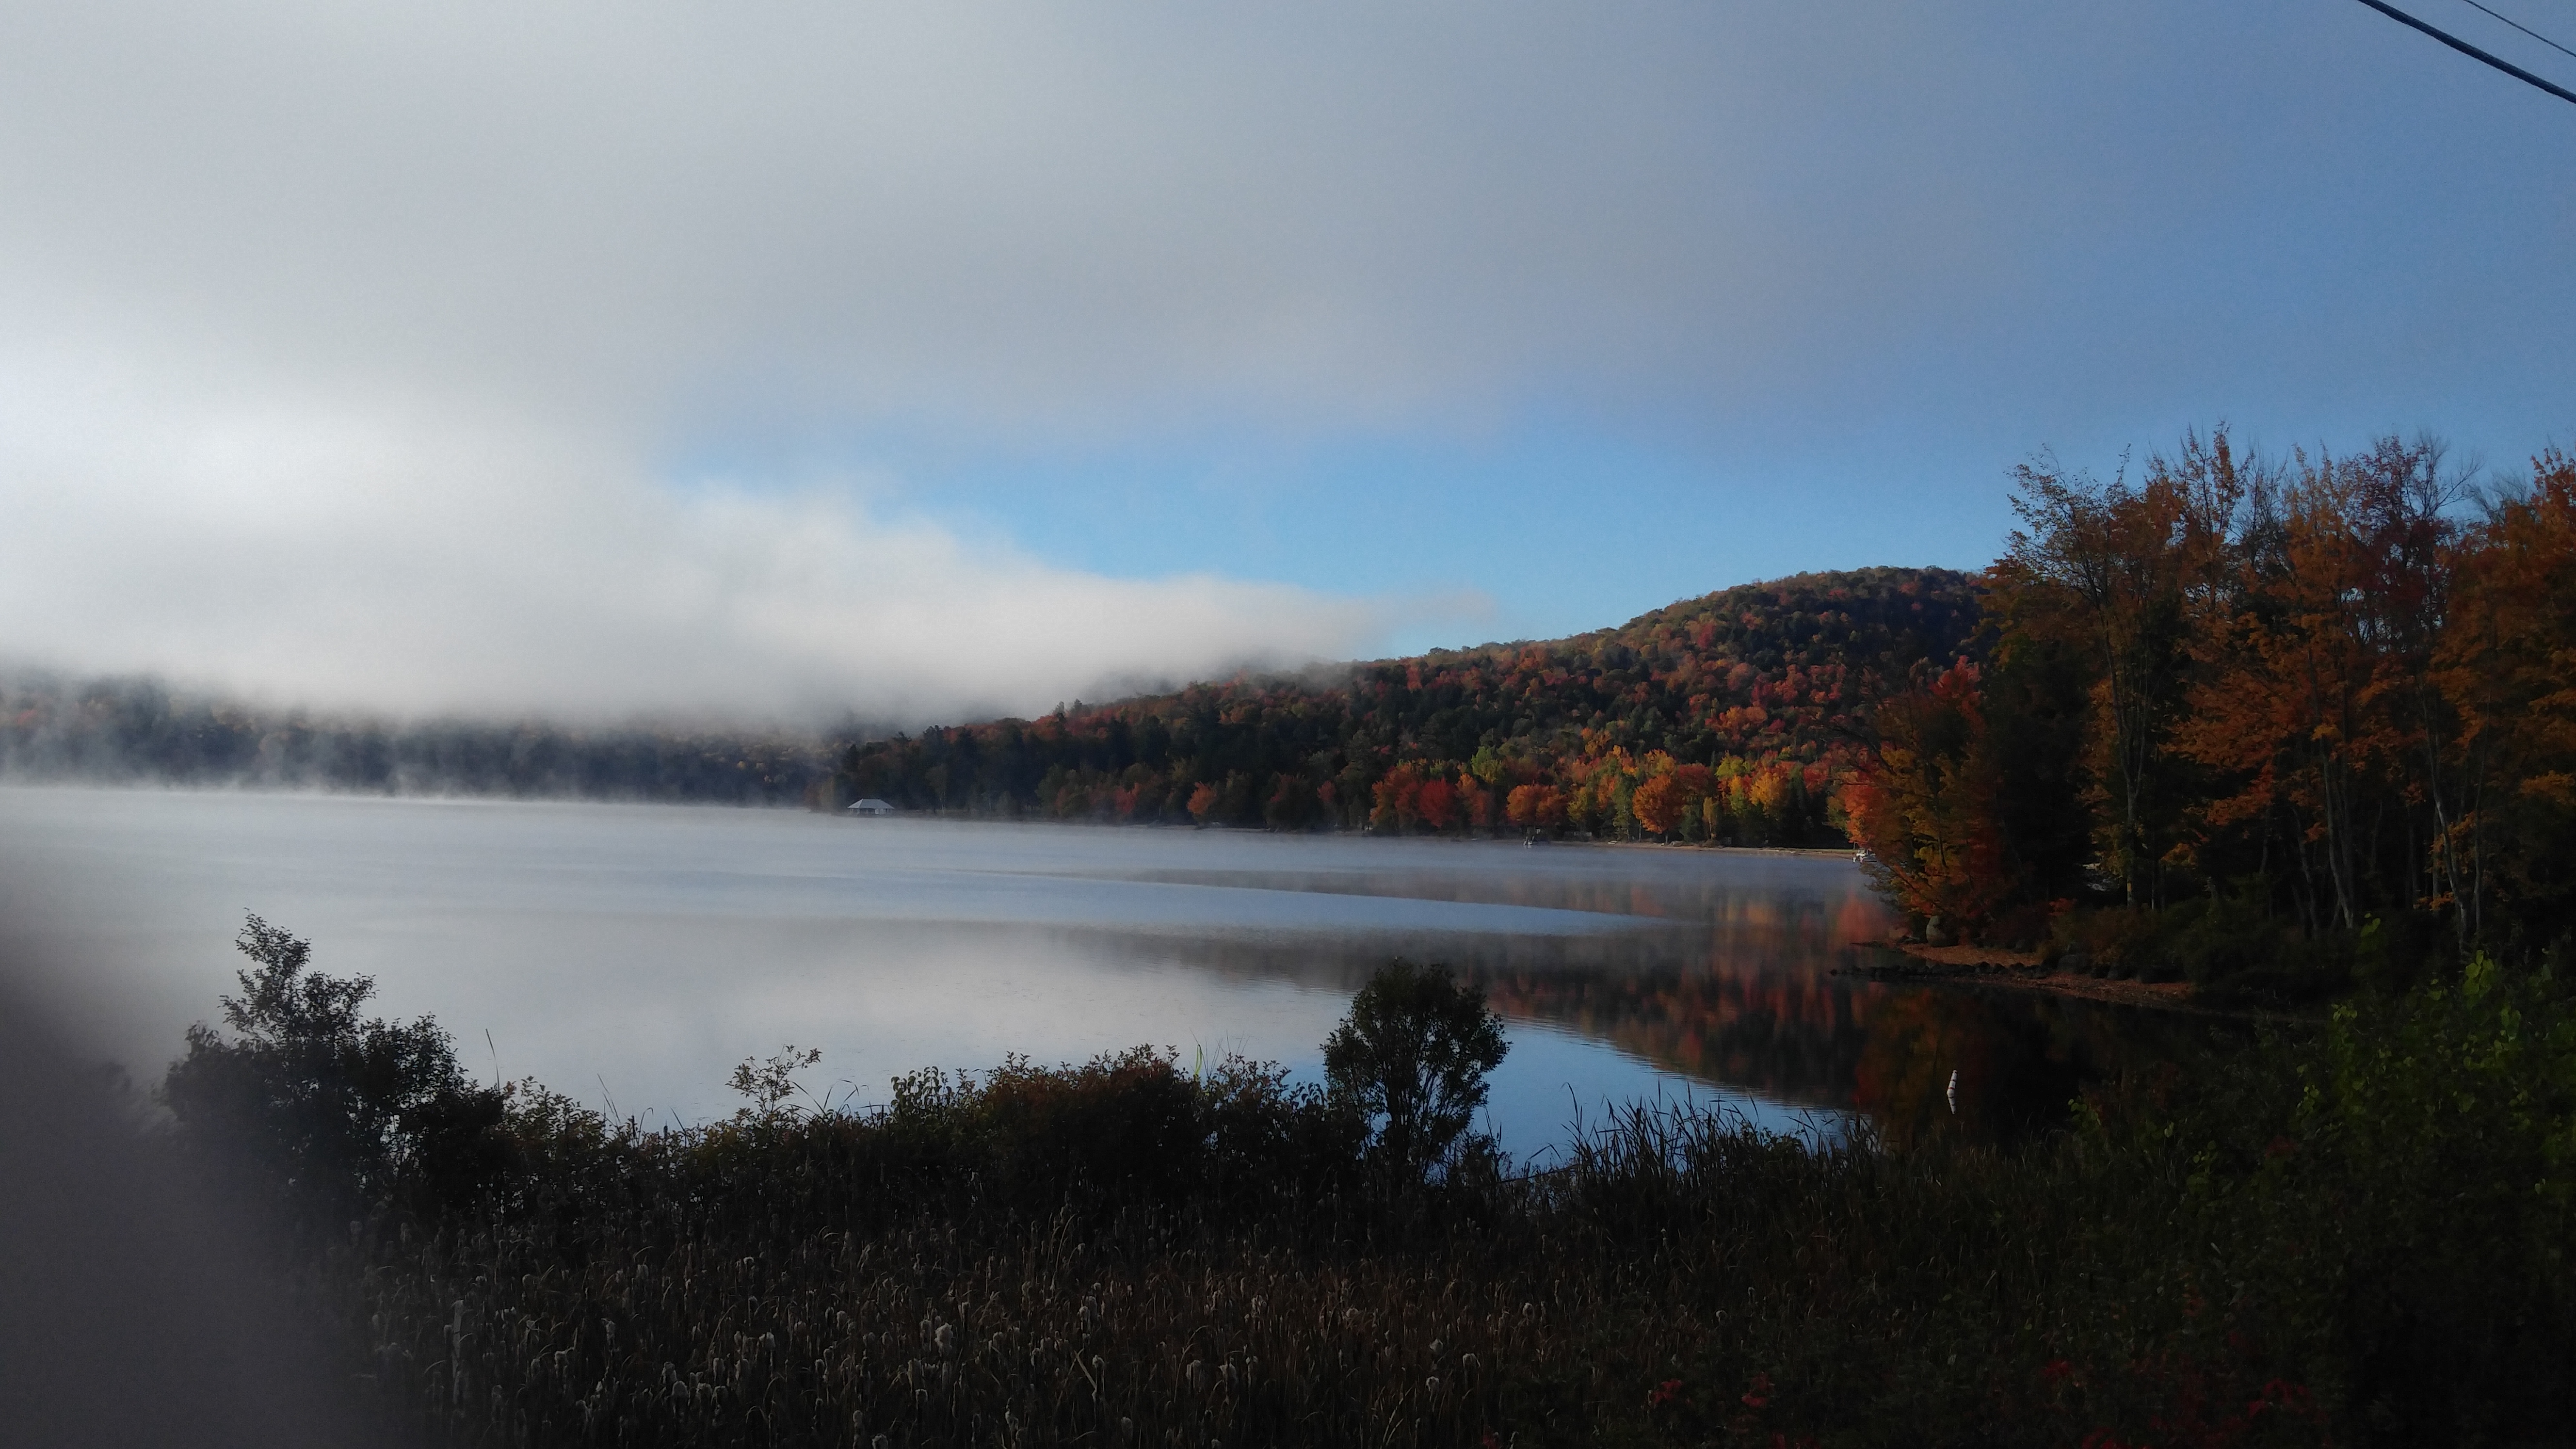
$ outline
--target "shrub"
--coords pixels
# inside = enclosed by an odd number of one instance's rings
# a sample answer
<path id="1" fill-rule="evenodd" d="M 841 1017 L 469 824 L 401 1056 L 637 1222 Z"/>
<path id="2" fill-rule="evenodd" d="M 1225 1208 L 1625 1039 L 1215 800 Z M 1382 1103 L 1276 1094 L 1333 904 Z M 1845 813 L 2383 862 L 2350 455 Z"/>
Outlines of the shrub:
<path id="1" fill-rule="evenodd" d="M 397 1193 L 440 1202 L 487 1182 L 502 1163 L 505 1092 L 472 1084 L 458 1064 L 451 1038 L 429 1016 L 404 1025 L 358 1014 L 375 989 L 372 977 L 335 978 L 310 971 L 310 944 L 252 914 L 235 942 L 255 968 L 236 973 L 242 995 L 219 998 L 228 1035 L 201 1022 L 188 1029 L 185 1055 L 171 1065 L 158 1092 L 188 1143 L 250 1166 L 281 1188 L 342 1203 L 372 1201 Z"/>
<path id="2" fill-rule="evenodd" d="M 2576 1102 L 2576 1012 L 2562 983 L 2547 975 L 2515 977 L 2483 955 L 2472 958 L 2455 983 L 2433 985 L 2400 999 L 2340 1006 L 2301 1075 L 2304 1088 L 2286 1150 L 2267 1149 L 2265 1161 L 2278 1185 L 2264 1200 L 2283 1221 L 2282 1242 L 2311 1242 L 2341 1261 L 2328 1287 L 2364 1411 L 2421 1442 L 2523 1437 L 2576 1415 Z"/>
<path id="3" fill-rule="evenodd" d="M 1042 1069 L 1014 1056 L 978 1081 L 967 1074 L 927 1070 L 898 1078 L 881 1127 L 925 1166 L 975 1174 L 984 1188 L 1003 1199 L 1051 1206 L 1071 1191 L 1160 1200 L 1205 1179 L 1211 1165 L 1211 1132 L 1202 1095 L 1169 1053 L 1138 1046 L 1075 1066 Z"/>

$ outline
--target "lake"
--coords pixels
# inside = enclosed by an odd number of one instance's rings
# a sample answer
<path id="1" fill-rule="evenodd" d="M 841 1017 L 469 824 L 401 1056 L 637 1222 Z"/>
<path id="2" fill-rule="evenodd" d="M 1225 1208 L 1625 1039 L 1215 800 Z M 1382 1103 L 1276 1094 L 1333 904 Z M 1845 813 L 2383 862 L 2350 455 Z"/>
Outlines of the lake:
<path id="1" fill-rule="evenodd" d="M 312 940 L 318 970 L 375 976 L 384 1015 L 436 1014 L 475 1071 L 527 1077 L 649 1125 L 721 1116 L 741 1104 L 723 1086 L 734 1064 L 793 1043 L 825 1052 L 808 1085 L 865 1103 L 884 1100 L 889 1077 L 918 1067 L 987 1068 L 1013 1052 L 1046 1064 L 1140 1043 L 1274 1060 L 1310 1081 L 1352 991 L 1391 956 L 1446 963 L 1487 987 L 1513 1045 L 1493 1080 L 1488 1125 L 1517 1156 L 1536 1158 L 1608 1104 L 1654 1097 L 1716 1099 L 1780 1129 L 1836 1132 L 1854 1110 L 1899 1124 L 1949 1112 L 1949 1074 L 1960 1073 L 1965 1114 L 2000 1127 L 2053 1111 L 2141 1033 L 2132 1013 L 2042 998 L 1874 983 L 1844 975 L 1894 924 L 1847 856 L 831 817 L 775 810 L 137 790 L 0 788 L 0 869 L 13 895 L 11 928 L 69 967 L 48 987 L 58 1014 L 96 1051 L 151 1081 L 243 963 L 230 946 L 247 910 Z"/>

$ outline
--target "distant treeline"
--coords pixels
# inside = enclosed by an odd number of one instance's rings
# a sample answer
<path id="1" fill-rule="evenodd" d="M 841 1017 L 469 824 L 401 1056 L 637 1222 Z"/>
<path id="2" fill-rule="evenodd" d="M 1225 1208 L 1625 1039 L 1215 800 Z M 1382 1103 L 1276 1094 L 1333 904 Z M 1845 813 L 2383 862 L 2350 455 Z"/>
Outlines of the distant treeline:
<path id="1" fill-rule="evenodd" d="M 1702 842 L 1841 844 L 1832 797 L 1864 746 L 1874 700 L 1957 658 L 1979 618 L 1971 578 L 1943 569 L 1875 568 L 1740 586 L 1655 611 L 1618 627 L 1551 642 L 1500 644 L 1354 666 L 1345 678 L 1324 681 L 1242 678 L 1111 704 L 1060 709 L 1049 717 L 939 728 L 847 748 L 821 805 L 877 796 L 904 808 L 991 816 L 1441 833 L 1530 830 Z"/>
<path id="2" fill-rule="evenodd" d="M 195 786 L 309 789 L 416 795 L 460 794 L 770 804 L 803 802 L 829 780 L 836 744 L 813 736 L 669 732 L 640 728 L 580 730 L 537 722 L 497 723 L 450 720 L 403 724 L 268 711 L 222 700 L 190 697 L 146 679 L 67 680 L 43 675 L 0 680 L 0 776 L 38 781 L 153 782 Z"/>

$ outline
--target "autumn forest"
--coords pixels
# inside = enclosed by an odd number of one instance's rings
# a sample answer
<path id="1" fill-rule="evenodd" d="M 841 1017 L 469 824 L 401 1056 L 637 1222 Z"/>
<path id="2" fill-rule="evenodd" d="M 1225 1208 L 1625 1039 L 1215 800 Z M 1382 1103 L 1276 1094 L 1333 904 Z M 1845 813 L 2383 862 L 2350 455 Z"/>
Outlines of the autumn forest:
<path id="1" fill-rule="evenodd" d="M 1978 616 L 1971 579 L 1951 571 L 1880 568 L 1742 586 L 1656 611 L 1617 628 L 1548 643 L 1496 645 L 1356 666 L 1331 680 L 1243 679 L 1195 686 L 1172 695 L 1060 710 L 1046 718 L 936 729 L 848 748 L 833 782 L 835 803 L 874 795 L 906 808 L 1064 819 L 1446 834 L 1532 831 L 1709 843 L 1831 845 L 1843 842 L 1833 797 L 1863 755 L 1872 707 L 1882 693 L 1967 647 Z"/>
<path id="2" fill-rule="evenodd" d="M 2197 914 L 2213 949 L 2266 951 L 2281 937 L 2370 943 L 2408 931 L 2531 951 L 2560 938 L 2572 922 L 2567 848 L 2576 835 L 2576 462 L 2554 452 L 2535 460 L 2527 477 L 2482 489 L 2433 442 L 2387 439 L 2350 456 L 2243 457 L 2221 430 L 2108 483 L 2034 464 L 2018 471 L 2020 529 L 1979 585 L 1984 617 L 1976 649 L 1877 710 L 1874 742 L 1837 797 L 1887 889 L 1917 915 L 1968 938 L 2035 939 L 2084 902 L 2127 908 L 2130 921 Z"/>

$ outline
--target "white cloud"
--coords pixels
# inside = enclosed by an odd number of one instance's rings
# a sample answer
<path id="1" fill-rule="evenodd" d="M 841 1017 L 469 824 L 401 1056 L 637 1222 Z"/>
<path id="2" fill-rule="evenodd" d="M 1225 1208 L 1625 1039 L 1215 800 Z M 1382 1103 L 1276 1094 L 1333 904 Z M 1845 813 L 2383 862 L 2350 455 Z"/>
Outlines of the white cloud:
<path id="1" fill-rule="evenodd" d="M 0 460 L 17 526 L 0 532 L 0 614 L 20 659 L 83 670 L 146 671 L 313 704 L 415 712 L 539 710 L 585 718 L 647 713 L 810 721 L 847 711 L 908 722 L 985 709 L 1032 713 L 1120 682 L 1200 677 L 1247 664 L 1296 664 L 1363 651 L 1384 628 L 1389 606 L 1200 575 L 1126 582 L 1045 566 L 1004 545 L 975 546 L 887 505 L 888 488 L 850 480 L 783 487 L 723 480 L 652 481 L 638 459 L 577 434 L 539 432 L 523 423 L 338 398 L 156 396 L 98 380 L 68 388 L 26 363 L 0 370 Z"/>

